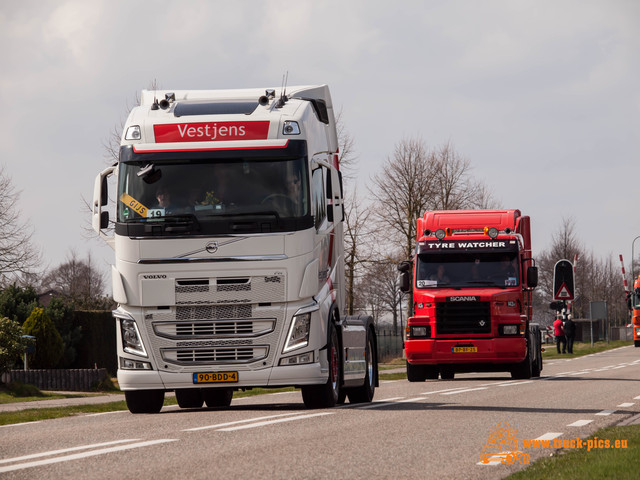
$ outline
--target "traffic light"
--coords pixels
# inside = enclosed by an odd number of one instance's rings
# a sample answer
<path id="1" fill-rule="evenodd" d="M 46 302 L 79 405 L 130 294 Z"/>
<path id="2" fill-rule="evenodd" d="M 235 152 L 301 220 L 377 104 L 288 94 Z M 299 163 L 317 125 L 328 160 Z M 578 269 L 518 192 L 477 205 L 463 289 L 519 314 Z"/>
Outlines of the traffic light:
<path id="1" fill-rule="evenodd" d="M 558 312 L 562 311 L 565 307 L 565 305 L 564 301 L 554 301 L 549 304 L 549 308 Z"/>

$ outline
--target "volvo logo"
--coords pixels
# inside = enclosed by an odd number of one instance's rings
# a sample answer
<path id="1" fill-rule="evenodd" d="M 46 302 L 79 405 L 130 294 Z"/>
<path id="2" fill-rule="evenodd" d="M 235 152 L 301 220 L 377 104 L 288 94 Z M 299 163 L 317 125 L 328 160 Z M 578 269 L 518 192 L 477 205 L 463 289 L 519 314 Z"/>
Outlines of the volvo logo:
<path id="1" fill-rule="evenodd" d="M 212 241 L 207 244 L 205 248 L 208 253 L 212 254 L 217 252 L 218 248 L 218 242 L 214 241 Z"/>
<path id="2" fill-rule="evenodd" d="M 479 323 L 480 326 L 483 327 L 485 326 L 486 322 L 484 320 L 480 320 Z"/>

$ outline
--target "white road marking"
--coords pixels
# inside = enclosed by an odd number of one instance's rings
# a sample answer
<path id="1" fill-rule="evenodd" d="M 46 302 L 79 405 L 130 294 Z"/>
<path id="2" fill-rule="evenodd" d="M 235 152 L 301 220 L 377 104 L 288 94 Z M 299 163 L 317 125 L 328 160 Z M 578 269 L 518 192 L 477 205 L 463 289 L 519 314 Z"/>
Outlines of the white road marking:
<path id="1" fill-rule="evenodd" d="M 548 432 L 543 435 L 533 440 L 552 440 L 559 437 L 564 433 L 561 432 Z"/>
<path id="2" fill-rule="evenodd" d="M 523 381 L 499 385 L 500 387 L 504 387 L 509 386 L 526 384 L 535 382 L 533 381 L 535 380 L 526 380 L 528 381 Z"/>
<path id="3" fill-rule="evenodd" d="M 2 425 L 0 425 L 0 428 L 12 427 L 19 426 L 33 425 L 34 424 L 41 423 L 41 421 L 34 421 L 30 422 L 24 422 L 12 424 Z"/>
<path id="4" fill-rule="evenodd" d="M 44 452 L 0 460 L 0 464 L 7 463 L 11 463 L 40 457 L 49 456 L 75 451 L 101 447 L 122 443 L 135 442 L 140 440 L 138 439 L 123 439 L 125 440 L 120 440 L 80 446 Z"/>
<path id="5" fill-rule="evenodd" d="M 460 390 L 465 388 L 463 387 L 456 387 L 458 388 L 453 388 L 441 390 L 434 391 L 421 393 L 421 395 L 427 395 L 440 393 L 454 391 Z"/>
<path id="6" fill-rule="evenodd" d="M 4 467 L 0 467 L 0 473 L 13 471 L 40 466 L 86 458 L 99 455 L 121 451 L 130 449 L 143 447 L 170 442 L 177 441 L 177 439 L 160 439 L 158 440 L 148 441 L 124 445 L 96 450 L 59 457 L 31 462 L 8 466 Z"/>
<path id="7" fill-rule="evenodd" d="M 460 393 L 464 393 L 474 391 L 485 390 L 489 388 L 487 387 L 479 387 L 475 388 L 471 388 L 460 390 L 442 393 L 442 395 L 451 395 Z"/>
<path id="8" fill-rule="evenodd" d="M 396 401 L 396 400 L 404 398 L 405 397 L 397 397 L 393 398 L 390 398 L 382 401 L 376 402 L 364 406 L 356 407 L 359 409 L 369 409 L 378 408 L 386 406 L 392 405 L 397 402 Z"/>
<path id="9" fill-rule="evenodd" d="M 273 420 L 259 422 L 246 425 L 241 425 L 233 427 L 222 428 L 218 430 L 227 432 L 245 429 L 254 428 L 285 422 L 293 421 L 315 417 L 322 416 L 331 415 L 335 412 L 322 412 L 314 414 L 301 415 Z"/>
<path id="10" fill-rule="evenodd" d="M 288 416 L 297 415 L 301 414 L 298 412 L 292 412 L 290 413 L 286 413 L 268 416 L 264 416 L 260 417 L 252 418 L 236 421 L 219 424 L 203 426 L 187 429 L 181 431 L 197 431 L 209 429 L 217 429 L 228 426 L 259 421 Z"/>
<path id="11" fill-rule="evenodd" d="M 628 403 L 623 403 L 616 406 L 619 408 L 627 408 L 632 406 L 636 404 L 634 403 L 626 402 Z"/>
<path id="12" fill-rule="evenodd" d="M 129 411 L 127 410 L 122 410 L 120 411 L 100 412 L 101 413 L 86 414 L 85 416 L 89 417 L 93 417 L 105 415 L 118 414 L 125 413 L 129 413 Z"/>
<path id="13" fill-rule="evenodd" d="M 614 410 L 604 410 L 602 411 L 597 413 L 594 415 L 603 416 L 607 416 L 612 414 L 616 411 Z"/>
<path id="14" fill-rule="evenodd" d="M 592 420 L 579 420 L 577 421 L 567 425 L 569 427 L 579 427 L 584 426 L 594 421 Z"/>

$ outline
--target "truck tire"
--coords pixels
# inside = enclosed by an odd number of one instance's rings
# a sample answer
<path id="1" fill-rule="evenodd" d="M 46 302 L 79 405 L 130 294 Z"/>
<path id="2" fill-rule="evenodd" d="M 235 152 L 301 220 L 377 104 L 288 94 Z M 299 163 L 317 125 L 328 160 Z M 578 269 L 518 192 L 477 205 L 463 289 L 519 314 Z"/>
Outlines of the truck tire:
<path id="1" fill-rule="evenodd" d="M 365 354 L 365 367 L 366 371 L 363 386 L 350 389 L 347 393 L 350 403 L 366 403 L 371 402 L 374 396 L 376 380 L 375 379 L 375 373 L 377 370 L 376 357 L 370 330 L 367 335 Z"/>
<path id="2" fill-rule="evenodd" d="M 634 347 L 640 347 L 640 340 L 634 340 Z"/>
<path id="3" fill-rule="evenodd" d="M 406 365 L 407 378 L 409 382 L 423 382 L 427 379 L 425 369 L 423 365 L 412 365 L 407 360 Z"/>
<path id="4" fill-rule="evenodd" d="M 425 376 L 427 380 L 437 380 L 439 375 L 439 368 L 436 366 L 429 365 L 424 367 L 425 371 Z"/>
<path id="5" fill-rule="evenodd" d="M 442 367 L 440 370 L 440 376 L 442 380 L 453 380 L 455 376 L 455 372 L 453 368 L 451 367 Z"/>
<path id="6" fill-rule="evenodd" d="M 341 364 L 340 360 L 341 356 L 339 353 L 341 350 L 337 331 L 334 323 L 330 320 L 329 327 L 327 349 L 327 356 L 329 371 L 329 375 L 326 383 L 321 385 L 309 385 L 301 387 L 302 395 L 304 403 L 307 408 L 333 408 L 341 397 Z"/>
<path id="7" fill-rule="evenodd" d="M 519 363 L 514 365 L 511 370 L 511 375 L 513 379 L 530 379 L 532 376 L 533 365 L 532 364 L 531 353 L 529 349 L 527 349 L 527 354 L 524 360 Z"/>
<path id="8" fill-rule="evenodd" d="M 203 399 L 202 390 L 193 388 L 195 389 L 179 389 L 175 390 L 175 394 L 177 402 L 180 408 L 201 408 L 203 404 Z"/>
<path id="9" fill-rule="evenodd" d="M 540 377 L 541 372 L 542 368 L 542 358 L 541 351 L 538 355 L 538 357 L 535 362 L 532 363 L 532 377 Z"/>
<path id="10" fill-rule="evenodd" d="M 209 408 L 220 407 L 226 407 L 230 406 L 232 400 L 233 394 L 233 389 L 229 388 L 208 388 L 202 390 L 202 396 L 204 401 Z"/>
<path id="11" fill-rule="evenodd" d="M 150 414 L 159 413 L 163 406 L 165 393 L 164 390 L 136 390 L 134 391 L 125 391 L 125 398 L 127 406 L 130 412 L 136 414 Z"/>

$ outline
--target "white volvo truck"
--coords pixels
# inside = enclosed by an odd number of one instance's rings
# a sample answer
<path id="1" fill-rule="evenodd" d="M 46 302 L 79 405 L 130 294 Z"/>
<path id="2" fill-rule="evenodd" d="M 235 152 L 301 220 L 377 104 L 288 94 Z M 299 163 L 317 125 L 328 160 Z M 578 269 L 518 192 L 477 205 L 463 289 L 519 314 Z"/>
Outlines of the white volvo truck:
<path id="1" fill-rule="evenodd" d="M 124 126 L 118 163 L 100 173 L 96 179 L 92 210 L 94 230 L 116 251 L 112 270 L 113 296 L 119 307 L 112 313 L 117 321 L 118 381 L 132 413 L 155 413 L 161 411 L 166 391 L 174 391 L 180 408 L 229 407 L 234 390 L 262 387 L 298 386 L 307 408 L 331 407 L 344 401 L 371 402 L 378 382 L 376 333 L 370 317 L 346 317 L 343 246 L 343 196 L 334 113 L 328 86 L 289 87 L 287 94 L 269 89 L 177 91 L 142 91 L 140 106 L 133 108 Z M 115 210 L 109 200 L 107 177 L 116 176 Z"/>

